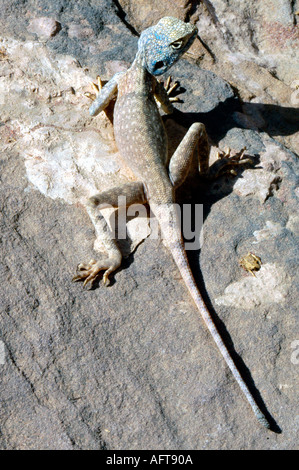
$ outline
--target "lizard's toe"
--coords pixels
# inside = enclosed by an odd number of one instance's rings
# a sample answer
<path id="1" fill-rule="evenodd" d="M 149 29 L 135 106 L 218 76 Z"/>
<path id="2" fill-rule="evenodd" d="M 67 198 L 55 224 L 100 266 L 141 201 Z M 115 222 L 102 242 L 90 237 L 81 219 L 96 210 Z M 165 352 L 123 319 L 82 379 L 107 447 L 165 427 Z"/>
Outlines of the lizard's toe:
<path id="1" fill-rule="evenodd" d="M 172 79 L 170 75 L 164 83 L 164 87 L 170 101 L 171 102 L 184 102 L 177 96 L 171 96 L 171 95 L 180 85 L 181 84 L 177 81 L 172 82 Z M 180 93 L 179 91 L 176 93 Z"/>
<path id="2" fill-rule="evenodd" d="M 239 151 L 239 152 L 232 154 L 230 147 L 225 151 L 218 150 L 218 158 L 209 169 L 208 178 L 216 178 L 224 174 L 228 174 L 237 175 L 235 168 L 241 165 L 250 165 L 254 164 L 254 160 L 249 156 L 245 156 L 246 146 Z"/>
<path id="3" fill-rule="evenodd" d="M 93 101 L 96 99 L 100 92 L 103 86 L 102 80 L 101 80 L 100 76 L 97 76 L 97 83 L 91 82 L 90 84 L 93 90 L 93 93 L 87 92 L 84 93 L 84 97 L 85 96 Z"/>
<path id="4" fill-rule="evenodd" d="M 80 263 L 77 267 L 77 275 L 73 277 L 72 282 L 83 281 L 83 287 L 86 287 L 89 283 L 91 288 L 97 279 L 102 271 L 104 271 L 103 278 L 103 285 L 107 286 L 110 284 L 109 275 L 119 267 L 119 262 L 112 258 L 109 258 L 99 261 L 92 260 L 88 263 Z"/>
<path id="5" fill-rule="evenodd" d="M 178 81 L 172 82 L 172 80 L 171 76 L 169 76 L 164 84 L 165 91 L 167 92 L 167 95 L 171 95 L 171 94 L 174 90 L 178 88 L 179 84 L 179 82 Z"/>

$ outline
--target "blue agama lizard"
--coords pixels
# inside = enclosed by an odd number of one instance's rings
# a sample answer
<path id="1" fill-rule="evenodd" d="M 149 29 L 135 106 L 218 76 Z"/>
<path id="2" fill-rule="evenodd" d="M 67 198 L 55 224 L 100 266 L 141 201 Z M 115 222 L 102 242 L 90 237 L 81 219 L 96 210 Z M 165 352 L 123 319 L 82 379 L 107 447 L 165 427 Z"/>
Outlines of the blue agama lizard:
<path id="1" fill-rule="evenodd" d="M 90 115 L 95 116 L 105 109 L 112 100 L 116 99 L 114 110 L 114 135 L 119 152 L 136 177 L 136 182 L 132 182 L 95 195 L 87 201 L 87 210 L 96 230 L 97 236 L 103 241 L 108 256 L 104 259 L 79 264 L 73 281 L 83 280 L 85 285 L 92 284 L 102 270 L 104 284 L 109 285 L 109 275 L 121 265 L 122 256 L 116 241 L 112 237 L 105 220 L 99 210 L 108 205 L 118 207 L 119 196 L 125 196 L 126 206 L 136 203 L 148 203 L 160 226 L 162 235 L 177 265 L 181 275 L 204 321 L 219 349 L 260 423 L 269 428 L 269 423 L 246 385 L 228 351 L 200 294 L 189 266 L 179 226 L 178 216 L 174 204 L 174 191 L 186 179 L 194 150 L 197 145 L 199 152 L 199 170 L 201 175 L 216 176 L 225 168 L 244 162 L 243 151 L 234 156 L 225 154 L 209 168 L 208 162 L 210 149 L 204 124 L 193 123 L 167 165 L 167 138 L 157 103 L 161 106 L 164 112 L 169 113 L 173 111 L 172 100 L 163 85 L 155 77 L 166 72 L 189 48 L 197 36 L 197 28 L 193 25 L 171 17 L 164 17 L 154 26 L 143 31 L 138 42 L 138 51 L 131 67 L 125 72 L 118 73 L 100 90 L 90 109 Z"/>

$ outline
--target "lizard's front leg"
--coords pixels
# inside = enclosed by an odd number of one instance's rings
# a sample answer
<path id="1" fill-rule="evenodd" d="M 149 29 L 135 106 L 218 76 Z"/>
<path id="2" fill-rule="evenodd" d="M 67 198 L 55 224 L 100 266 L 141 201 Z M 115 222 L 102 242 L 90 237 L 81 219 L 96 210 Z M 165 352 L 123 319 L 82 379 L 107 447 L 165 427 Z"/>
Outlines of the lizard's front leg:
<path id="1" fill-rule="evenodd" d="M 176 89 L 178 85 L 178 81 L 171 85 L 171 77 L 169 76 L 165 84 L 165 85 L 154 77 L 152 77 L 153 83 L 153 89 L 155 100 L 159 108 L 161 108 L 167 114 L 171 114 L 174 110 L 174 108 L 171 102 L 178 101 L 178 97 L 170 97 L 171 92 Z"/>
<path id="2" fill-rule="evenodd" d="M 98 261 L 92 260 L 88 263 L 80 263 L 77 268 L 77 275 L 73 277 L 73 281 L 84 281 L 84 287 L 89 283 L 92 285 L 102 271 L 104 271 L 103 278 L 103 282 L 105 286 L 109 285 L 109 275 L 120 266 L 122 258 L 121 252 L 104 216 L 100 213 L 100 209 L 107 207 L 111 207 L 129 206 L 135 203 L 145 203 L 146 199 L 142 183 L 136 182 L 132 182 L 96 195 L 91 197 L 87 202 L 86 207 L 88 213 L 95 228 L 97 237 L 103 244 L 107 252 L 107 257 Z"/>
<path id="3" fill-rule="evenodd" d="M 94 86 L 94 87 L 96 93 L 96 97 L 89 109 L 90 115 L 94 116 L 98 115 L 101 111 L 105 110 L 111 101 L 115 98 L 117 94 L 118 84 L 120 78 L 124 72 L 119 72 L 114 75 L 102 88 L 101 82 L 98 78 L 98 85 Z M 92 97 L 89 93 L 87 96 Z"/>

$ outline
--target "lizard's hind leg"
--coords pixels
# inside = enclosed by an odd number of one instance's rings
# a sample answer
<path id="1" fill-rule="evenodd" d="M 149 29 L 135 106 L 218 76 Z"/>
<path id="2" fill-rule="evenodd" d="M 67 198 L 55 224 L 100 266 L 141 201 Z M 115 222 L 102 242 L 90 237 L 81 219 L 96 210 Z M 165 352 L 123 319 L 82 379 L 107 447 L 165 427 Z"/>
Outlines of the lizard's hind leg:
<path id="1" fill-rule="evenodd" d="M 109 275 L 121 265 L 122 256 L 121 252 L 104 216 L 101 214 L 100 209 L 111 207 L 115 207 L 128 206 L 135 203 L 144 203 L 146 200 L 143 188 L 143 184 L 138 182 L 131 182 L 123 185 L 93 196 L 87 201 L 86 208 L 88 213 L 95 228 L 97 239 L 101 240 L 107 252 L 107 257 L 98 261 L 90 260 L 89 263 L 80 263 L 77 268 L 77 275 L 73 277 L 73 281 L 84 281 L 84 288 L 89 282 L 91 287 L 102 271 L 104 271 L 103 278 L 103 282 L 105 286 L 109 285 Z"/>
<path id="2" fill-rule="evenodd" d="M 235 175 L 237 174 L 234 168 L 240 165 L 253 165 L 253 159 L 249 157 L 246 158 L 245 155 L 246 147 L 243 147 L 239 152 L 232 154 L 230 149 L 224 152 L 222 151 L 218 151 L 218 158 L 209 168 L 208 172 L 205 176 L 210 179 L 215 179 L 220 176 L 224 174 L 230 174 Z"/>
<path id="3" fill-rule="evenodd" d="M 170 160 L 169 167 L 169 176 L 172 183 L 175 188 L 181 185 L 187 177 L 191 164 L 195 148 L 198 147 L 198 164 L 199 174 L 204 177 L 210 179 L 215 179 L 223 174 L 230 173 L 236 175 L 234 168 L 241 165 L 252 164 L 253 160 L 249 157 L 245 157 L 246 146 L 237 153 L 232 154 L 229 148 L 227 152 L 218 151 L 218 159 L 209 167 L 210 145 L 204 124 L 200 123 L 193 123 L 189 129 Z"/>
<path id="4" fill-rule="evenodd" d="M 210 147 L 205 127 L 203 123 L 193 123 L 172 156 L 169 165 L 169 176 L 172 183 L 175 188 L 179 187 L 183 183 L 187 176 L 190 168 L 194 151 L 197 145 L 199 150 L 199 157 L 198 155 L 200 172 L 206 173 L 208 171 L 209 163 L 209 157 Z"/>

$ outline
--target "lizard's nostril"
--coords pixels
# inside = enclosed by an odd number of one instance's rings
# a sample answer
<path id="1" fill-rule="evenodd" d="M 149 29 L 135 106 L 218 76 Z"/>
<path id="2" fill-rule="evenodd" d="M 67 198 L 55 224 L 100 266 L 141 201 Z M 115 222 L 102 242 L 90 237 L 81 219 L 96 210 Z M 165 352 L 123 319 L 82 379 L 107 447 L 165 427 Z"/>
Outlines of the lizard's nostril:
<path id="1" fill-rule="evenodd" d="M 163 61 L 159 61 L 155 63 L 154 67 L 154 71 L 156 71 L 163 67 L 164 66 L 164 62 Z"/>

